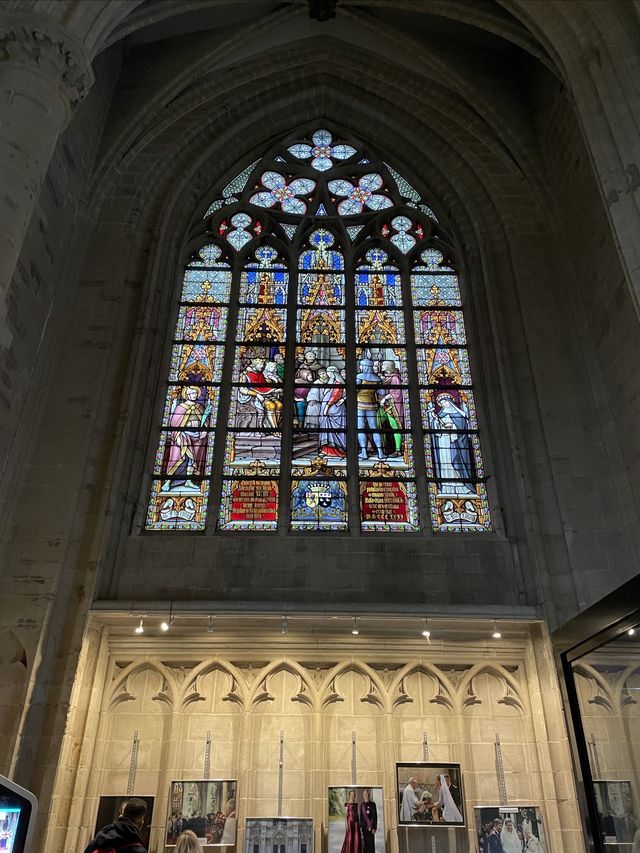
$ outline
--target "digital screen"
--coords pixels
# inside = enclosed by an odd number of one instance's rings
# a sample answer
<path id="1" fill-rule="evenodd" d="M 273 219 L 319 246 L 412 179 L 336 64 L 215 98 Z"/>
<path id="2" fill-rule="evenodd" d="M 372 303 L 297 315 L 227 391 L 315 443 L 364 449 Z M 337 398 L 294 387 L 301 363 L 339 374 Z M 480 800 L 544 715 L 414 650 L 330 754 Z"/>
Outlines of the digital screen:
<path id="1" fill-rule="evenodd" d="M 0 803 L 0 850 L 3 853 L 17 853 L 16 840 L 18 831 L 21 808 L 13 806 L 2 806 Z"/>

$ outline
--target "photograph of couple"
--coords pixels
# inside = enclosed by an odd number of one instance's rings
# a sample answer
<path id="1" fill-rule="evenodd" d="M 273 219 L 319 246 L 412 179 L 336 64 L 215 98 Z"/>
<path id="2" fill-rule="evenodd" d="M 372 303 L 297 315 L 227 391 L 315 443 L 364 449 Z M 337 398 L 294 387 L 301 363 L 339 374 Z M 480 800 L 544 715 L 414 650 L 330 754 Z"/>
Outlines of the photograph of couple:
<path id="1" fill-rule="evenodd" d="M 382 787 L 358 786 L 328 788 L 328 853 L 385 853 L 385 835 L 383 793 Z"/>
<path id="2" fill-rule="evenodd" d="M 478 849 L 478 853 L 549 853 L 544 833 L 541 812 L 538 806 L 482 806 L 474 808 Z"/>
<path id="3" fill-rule="evenodd" d="M 427 825 L 432 826 L 465 825 L 463 796 L 460 769 L 458 764 L 423 763 L 413 763 L 397 764 L 398 822 L 400 826 L 414 826 Z"/>

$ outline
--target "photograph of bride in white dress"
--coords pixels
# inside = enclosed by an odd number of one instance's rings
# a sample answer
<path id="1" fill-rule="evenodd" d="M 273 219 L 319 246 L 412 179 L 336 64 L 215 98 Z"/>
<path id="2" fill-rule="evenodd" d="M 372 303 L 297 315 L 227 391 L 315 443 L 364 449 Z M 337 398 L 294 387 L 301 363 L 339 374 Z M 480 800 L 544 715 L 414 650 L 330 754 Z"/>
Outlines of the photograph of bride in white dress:
<path id="1" fill-rule="evenodd" d="M 411 763 L 397 764 L 398 822 L 400 826 L 465 826 L 464 800 L 460 768 L 460 764 L 420 763 Z"/>

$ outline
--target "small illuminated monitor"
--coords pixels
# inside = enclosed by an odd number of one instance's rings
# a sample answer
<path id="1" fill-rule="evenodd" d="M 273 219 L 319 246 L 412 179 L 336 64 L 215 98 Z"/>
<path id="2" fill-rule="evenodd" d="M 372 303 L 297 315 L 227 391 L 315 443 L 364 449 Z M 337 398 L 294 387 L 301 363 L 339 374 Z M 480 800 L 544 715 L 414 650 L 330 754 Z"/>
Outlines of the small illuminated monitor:
<path id="1" fill-rule="evenodd" d="M 4 853 L 29 853 L 31 839 L 37 811 L 37 801 L 35 796 L 7 778 L 0 776 L 0 850 Z"/>

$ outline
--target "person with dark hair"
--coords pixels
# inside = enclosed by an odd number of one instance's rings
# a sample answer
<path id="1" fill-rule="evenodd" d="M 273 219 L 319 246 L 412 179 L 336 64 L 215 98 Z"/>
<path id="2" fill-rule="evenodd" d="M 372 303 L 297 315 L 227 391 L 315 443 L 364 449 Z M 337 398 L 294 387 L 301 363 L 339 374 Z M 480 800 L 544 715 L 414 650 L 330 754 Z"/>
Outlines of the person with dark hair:
<path id="1" fill-rule="evenodd" d="M 141 831 L 145 821 L 147 806 L 144 800 L 135 797 L 128 800 L 125 804 L 121 815 L 115 822 L 103 827 L 85 849 L 85 853 L 98 853 L 109 850 L 122 851 L 129 853 L 148 853 L 143 845 Z"/>

